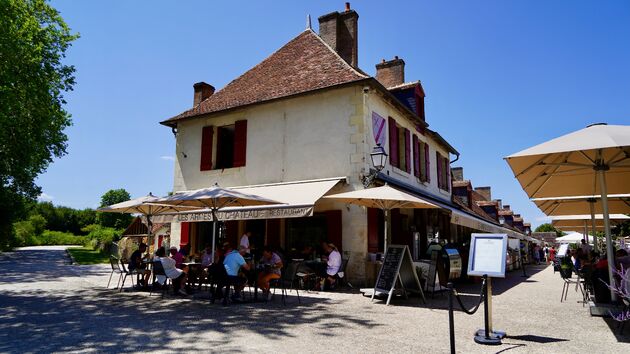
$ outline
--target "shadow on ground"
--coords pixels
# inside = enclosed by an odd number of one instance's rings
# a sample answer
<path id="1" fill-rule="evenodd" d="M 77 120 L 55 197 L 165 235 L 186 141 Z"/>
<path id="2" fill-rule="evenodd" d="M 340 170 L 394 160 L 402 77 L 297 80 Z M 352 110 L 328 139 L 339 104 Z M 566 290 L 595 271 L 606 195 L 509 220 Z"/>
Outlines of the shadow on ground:
<path id="1" fill-rule="evenodd" d="M 304 297 L 299 307 L 292 296 L 286 307 L 276 303 L 260 304 L 242 304 L 225 307 L 202 300 L 167 299 L 162 301 L 159 296 L 139 296 L 135 294 L 117 293 L 112 290 L 84 290 L 67 295 L 29 291 L 0 293 L 0 352 L 24 351 L 35 352 L 78 351 L 86 350 L 105 351 L 150 351 L 175 347 L 172 339 L 192 334 L 194 347 L 210 349 L 230 343 L 230 337 L 237 332 L 241 335 L 248 331 L 278 340 L 291 335 L 288 329 L 307 322 L 325 334 L 331 327 L 352 325 L 368 329 L 381 325 L 370 320 L 359 319 L 351 314 L 328 313 L 323 317 L 328 300 Z M 201 331 L 205 332 L 203 337 L 193 335 Z M 163 335 L 168 329 L 169 337 Z M 216 332 L 216 337 L 207 335 Z"/>

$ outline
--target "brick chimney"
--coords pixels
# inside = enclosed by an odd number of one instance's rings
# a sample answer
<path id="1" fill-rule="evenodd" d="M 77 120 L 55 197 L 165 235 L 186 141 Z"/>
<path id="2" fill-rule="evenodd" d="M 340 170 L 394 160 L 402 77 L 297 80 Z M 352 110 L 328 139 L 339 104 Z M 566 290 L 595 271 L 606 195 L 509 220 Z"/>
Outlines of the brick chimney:
<path id="1" fill-rule="evenodd" d="M 376 79 L 387 88 L 399 85 L 405 83 L 404 72 L 404 68 L 405 64 L 404 60 L 398 58 L 396 55 L 393 60 L 388 61 L 382 60 L 382 62 L 376 65 Z"/>
<path id="2" fill-rule="evenodd" d="M 485 187 L 477 187 L 476 186 L 475 191 L 481 195 L 486 199 L 484 200 L 490 201 L 492 200 L 491 195 L 491 187 L 487 186 Z"/>
<path id="3" fill-rule="evenodd" d="M 453 167 L 452 169 L 451 167 L 452 176 L 452 180 L 455 181 L 462 181 L 464 180 L 463 167 Z"/>
<path id="4" fill-rule="evenodd" d="M 503 209 L 509 211 L 510 209 L 510 205 L 503 205 Z"/>
<path id="5" fill-rule="evenodd" d="M 350 9 L 350 3 L 346 2 L 344 12 L 340 13 L 336 11 L 319 17 L 319 36 L 349 64 L 354 67 L 358 67 L 358 20 L 359 16 L 355 11 Z"/>
<path id="6" fill-rule="evenodd" d="M 215 88 L 211 85 L 204 82 L 198 82 L 193 85 L 194 89 L 194 100 L 193 107 L 195 107 L 201 103 L 203 101 L 209 97 L 212 96 L 215 91 Z"/>

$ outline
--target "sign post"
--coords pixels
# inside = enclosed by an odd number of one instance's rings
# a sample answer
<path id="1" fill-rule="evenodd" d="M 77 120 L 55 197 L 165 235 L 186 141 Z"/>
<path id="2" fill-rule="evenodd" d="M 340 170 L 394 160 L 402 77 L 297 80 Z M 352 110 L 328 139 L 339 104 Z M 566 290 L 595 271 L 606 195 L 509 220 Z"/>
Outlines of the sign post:
<path id="1" fill-rule="evenodd" d="M 423 291 L 415 270 L 409 249 L 406 245 L 389 245 L 384 256 L 383 264 L 379 272 L 375 287 L 370 300 L 373 300 L 377 292 L 387 294 L 388 296 L 386 304 L 389 305 L 393 294 L 397 286 L 403 293 L 406 298 L 408 292 L 416 292 L 420 294 L 424 303 L 426 302 Z"/>
<path id="2" fill-rule="evenodd" d="M 484 298 L 484 328 L 477 331 L 474 338 L 476 343 L 490 345 L 497 345 L 501 344 L 501 339 L 505 337 L 506 333 L 502 331 L 493 330 L 492 321 L 492 277 L 505 278 L 505 271 L 507 247 L 507 234 L 472 234 L 468 268 L 468 275 L 479 276 L 483 276 L 486 280 L 486 292 Z"/>

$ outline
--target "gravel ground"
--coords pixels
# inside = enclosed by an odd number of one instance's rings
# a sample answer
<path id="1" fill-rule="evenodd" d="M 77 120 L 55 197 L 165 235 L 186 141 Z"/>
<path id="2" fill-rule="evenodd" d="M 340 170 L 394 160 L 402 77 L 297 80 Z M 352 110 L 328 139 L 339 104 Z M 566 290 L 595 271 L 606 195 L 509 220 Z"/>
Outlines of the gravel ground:
<path id="1" fill-rule="evenodd" d="M 388 306 L 355 293 L 303 293 L 301 306 L 293 295 L 284 307 L 277 299 L 274 303 L 241 304 L 225 307 L 211 303 L 202 294 L 190 299 L 168 297 L 163 300 L 159 296 L 129 291 L 121 293 L 105 288 L 109 276 L 108 265 L 84 266 L 69 265 L 64 247 L 31 247 L 0 255 L 0 352 L 163 352 L 222 351 L 268 353 L 277 352 L 360 353 L 373 352 L 449 353 L 448 318 L 445 296 L 436 295 L 425 305 L 417 298 L 392 300 L 392 305 Z M 630 325 L 623 335 L 615 335 L 616 322 L 589 315 L 588 308 L 577 302 L 581 297 L 571 289 L 567 302 L 559 303 L 562 281 L 551 268 L 540 266 L 529 270 L 530 278 L 520 278 L 520 272 L 509 273 L 507 279 L 494 279 L 493 316 L 495 329 L 505 330 L 509 335 L 500 346 L 484 346 L 474 343 L 472 333 L 483 325 L 483 309 L 471 316 L 459 311 L 455 313 L 457 351 L 463 353 L 580 353 L 630 353 Z M 471 306 L 478 301 L 479 284 L 460 290 L 467 305 Z"/>

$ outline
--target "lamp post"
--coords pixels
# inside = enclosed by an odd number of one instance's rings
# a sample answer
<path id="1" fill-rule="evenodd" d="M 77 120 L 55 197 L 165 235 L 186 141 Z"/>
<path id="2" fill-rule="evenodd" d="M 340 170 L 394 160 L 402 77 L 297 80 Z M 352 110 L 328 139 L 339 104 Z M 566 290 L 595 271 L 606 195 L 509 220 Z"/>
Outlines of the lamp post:
<path id="1" fill-rule="evenodd" d="M 383 147 L 379 144 L 376 145 L 370 154 L 370 158 L 373 168 L 371 170 L 369 175 L 363 177 L 363 183 L 365 188 L 368 188 L 372 183 L 378 174 L 385 166 L 386 160 L 388 156 Z"/>

